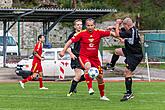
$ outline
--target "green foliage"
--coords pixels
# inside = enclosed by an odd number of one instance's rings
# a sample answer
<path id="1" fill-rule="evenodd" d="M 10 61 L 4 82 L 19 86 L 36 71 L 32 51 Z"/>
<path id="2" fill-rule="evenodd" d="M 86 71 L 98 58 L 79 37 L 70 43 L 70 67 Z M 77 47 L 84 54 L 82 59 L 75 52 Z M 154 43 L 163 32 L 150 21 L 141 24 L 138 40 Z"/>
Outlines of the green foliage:
<path id="1" fill-rule="evenodd" d="M 89 0 L 88 1 L 87 3 L 87 1 L 82 3 L 82 2 L 78 4 L 78 7 L 82 9 L 86 8 L 84 9 L 91 9 L 89 8 L 94 9 L 104 9 L 102 8 L 107 9 L 109 8 L 108 4 L 105 4 L 103 1 L 99 0 L 91 0 L 89 3 Z"/>
<path id="2" fill-rule="evenodd" d="M 76 4 L 78 9 L 109 9 L 114 8 L 118 10 L 118 12 L 116 13 L 110 14 L 101 18 L 100 17 L 101 21 L 108 20 L 114 20 L 118 18 L 123 18 L 127 16 L 129 16 L 133 18 L 136 22 L 137 15 L 140 14 L 140 18 L 138 18 L 140 25 L 139 29 L 145 29 L 143 30 L 150 29 L 154 29 L 152 30 L 159 29 L 165 29 L 165 10 L 165 4 L 164 0 L 77 0 L 77 2 Z M 21 7 L 27 8 L 31 8 L 39 5 L 39 4 L 38 0 L 13 0 L 16 1 L 20 1 L 21 3 Z M 63 8 L 72 8 L 72 0 L 57 0 L 53 2 L 56 2 L 58 5 L 58 7 Z"/>
<path id="3" fill-rule="evenodd" d="M 35 7 L 39 5 L 38 2 L 38 0 L 18 0 L 21 2 L 19 2 L 22 8 L 31 8 Z"/>
<path id="4" fill-rule="evenodd" d="M 57 3 L 60 8 L 71 8 L 71 0 L 57 0 Z"/>

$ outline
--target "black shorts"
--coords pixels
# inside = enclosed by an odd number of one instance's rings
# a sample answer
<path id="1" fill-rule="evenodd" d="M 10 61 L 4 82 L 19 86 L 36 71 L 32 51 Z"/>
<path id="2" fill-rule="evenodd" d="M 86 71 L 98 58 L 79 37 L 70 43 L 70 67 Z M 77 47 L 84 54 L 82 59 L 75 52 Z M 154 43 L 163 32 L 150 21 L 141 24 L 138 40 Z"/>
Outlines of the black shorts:
<path id="1" fill-rule="evenodd" d="M 143 57 L 143 56 L 142 52 L 141 54 L 133 54 L 129 52 L 124 48 L 122 48 L 122 50 L 126 58 L 125 60 L 126 66 L 126 68 L 133 72 L 141 61 Z"/>
<path id="2" fill-rule="evenodd" d="M 72 58 L 71 61 L 71 68 L 73 69 L 77 68 L 82 69 L 82 68 L 79 62 L 78 58 L 74 60 Z"/>

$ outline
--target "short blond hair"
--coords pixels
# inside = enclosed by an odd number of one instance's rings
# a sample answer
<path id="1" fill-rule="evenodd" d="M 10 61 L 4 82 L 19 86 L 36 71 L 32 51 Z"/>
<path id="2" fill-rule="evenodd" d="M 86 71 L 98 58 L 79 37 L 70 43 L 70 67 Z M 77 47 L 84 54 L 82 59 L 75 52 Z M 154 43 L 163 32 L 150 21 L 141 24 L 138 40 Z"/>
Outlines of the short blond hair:
<path id="1" fill-rule="evenodd" d="M 133 22 L 131 18 L 127 17 L 123 20 L 123 24 L 127 24 L 129 26 L 133 26 Z"/>
<path id="2" fill-rule="evenodd" d="M 76 25 L 77 22 L 82 22 L 82 20 L 81 19 L 78 19 L 74 20 L 73 24 Z"/>

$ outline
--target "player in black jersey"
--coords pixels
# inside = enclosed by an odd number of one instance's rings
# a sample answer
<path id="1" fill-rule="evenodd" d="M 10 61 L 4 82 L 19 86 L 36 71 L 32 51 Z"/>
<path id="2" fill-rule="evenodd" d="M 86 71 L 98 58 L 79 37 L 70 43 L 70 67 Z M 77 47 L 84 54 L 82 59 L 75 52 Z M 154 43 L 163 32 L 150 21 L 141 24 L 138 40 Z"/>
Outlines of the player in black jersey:
<path id="1" fill-rule="evenodd" d="M 110 68 L 114 68 L 115 65 L 117 60 L 119 59 L 119 56 L 123 56 L 126 57 L 125 61 L 126 67 L 124 72 L 125 78 L 125 82 L 126 92 L 122 99 L 119 101 L 125 101 L 130 99 L 134 97 L 132 93 L 132 77 L 133 73 L 132 73 L 136 68 L 137 66 L 141 61 L 143 57 L 142 48 L 139 35 L 138 36 L 138 31 L 134 25 L 132 19 L 128 17 L 123 20 L 119 19 L 116 20 L 116 23 L 114 27 L 113 28 L 115 28 L 115 37 L 117 37 L 118 36 L 121 41 L 122 42 L 126 45 L 125 46 L 124 48 L 119 48 L 115 49 L 115 52 L 112 57 L 110 64 L 109 63 Z M 122 24 L 124 28 L 119 29 L 119 26 Z M 112 27 L 112 26 L 110 27 L 111 29 Z"/>
<path id="2" fill-rule="evenodd" d="M 75 73 L 75 77 L 73 78 L 69 92 L 67 95 L 68 96 L 70 96 L 74 93 L 72 92 L 77 92 L 76 89 L 78 82 L 85 81 L 84 75 L 80 75 L 82 74 L 82 68 L 80 64 L 78 59 L 79 55 L 80 47 L 80 42 L 76 42 L 72 47 L 67 50 L 71 57 L 71 68 L 74 69 Z M 74 35 L 80 32 L 81 32 L 82 28 L 82 20 L 80 19 L 76 19 L 74 22 L 74 30 L 69 36 L 67 40 L 67 41 L 71 39 Z"/>

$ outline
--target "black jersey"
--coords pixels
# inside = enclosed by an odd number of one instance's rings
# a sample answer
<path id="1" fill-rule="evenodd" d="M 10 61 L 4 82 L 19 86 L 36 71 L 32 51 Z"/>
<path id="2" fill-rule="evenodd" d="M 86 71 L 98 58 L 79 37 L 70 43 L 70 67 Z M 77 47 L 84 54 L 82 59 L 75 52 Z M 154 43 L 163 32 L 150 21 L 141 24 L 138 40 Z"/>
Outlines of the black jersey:
<path id="1" fill-rule="evenodd" d="M 123 28 L 122 27 L 121 32 L 119 32 L 120 37 L 125 39 L 125 47 L 128 52 L 134 54 L 142 54 L 142 48 L 140 38 L 138 34 L 138 30 L 134 27 L 131 28 L 127 31 Z"/>
<path id="2" fill-rule="evenodd" d="M 71 46 L 71 50 L 74 55 L 79 56 L 80 46 L 80 42 L 79 41 L 73 44 L 75 45 L 72 47 Z M 68 38 L 67 41 L 71 39 L 74 35 L 76 32 L 75 31 L 71 33 Z"/>

